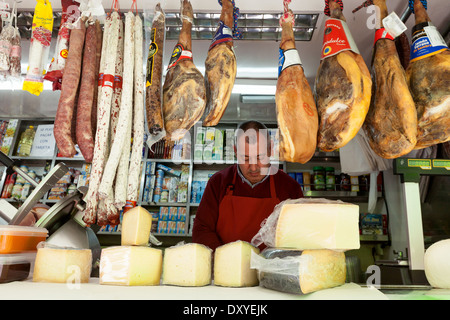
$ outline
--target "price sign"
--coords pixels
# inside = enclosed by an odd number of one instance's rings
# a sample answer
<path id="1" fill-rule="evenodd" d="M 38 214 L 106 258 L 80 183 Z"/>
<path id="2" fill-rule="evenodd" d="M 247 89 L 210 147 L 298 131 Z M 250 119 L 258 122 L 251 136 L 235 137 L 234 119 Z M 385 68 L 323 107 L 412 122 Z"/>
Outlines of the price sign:
<path id="1" fill-rule="evenodd" d="M 54 124 L 49 124 L 47 125 L 39 125 L 36 131 L 31 151 L 30 156 L 41 157 L 53 157 L 55 149 L 55 139 L 53 134 L 53 130 Z"/>

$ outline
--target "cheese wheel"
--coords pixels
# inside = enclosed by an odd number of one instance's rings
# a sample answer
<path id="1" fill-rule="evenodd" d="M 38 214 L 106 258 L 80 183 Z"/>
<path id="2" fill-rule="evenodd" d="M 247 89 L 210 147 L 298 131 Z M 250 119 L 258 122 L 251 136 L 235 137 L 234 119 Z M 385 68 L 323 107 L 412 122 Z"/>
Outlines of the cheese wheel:
<path id="1" fill-rule="evenodd" d="M 235 241 L 216 248 L 214 258 L 214 284 L 219 286 L 234 287 L 246 287 L 259 285 L 256 269 L 250 269 L 251 252 L 259 253 L 259 249 L 244 241 Z"/>
<path id="2" fill-rule="evenodd" d="M 162 250 L 148 247 L 134 246 L 116 246 L 107 248 L 102 250 L 100 265 L 99 283 L 109 285 L 140 286 L 146 286 L 159 285 L 162 271 Z"/>
<path id="3" fill-rule="evenodd" d="M 450 239 L 439 241 L 431 245 L 426 251 L 424 257 L 424 269 L 426 277 L 431 286 L 438 288 L 446 289 L 450 289 Z"/>
<path id="4" fill-rule="evenodd" d="M 128 211 L 123 215 L 121 235 L 121 245 L 125 246 L 130 245 L 147 246 L 149 240 L 152 222 L 152 216 L 144 207 L 137 206 Z"/>
<path id="5" fill-rule="evenodd" d="M 276 227 L 275 238 L 275 247 L 280 248 L 292 248 L 301 250 L 310 249 L 335 249 L 342 250 L 359 249 L 360 245 L 359 236 L 359 206 L 345 203 L 289 203 L 282 206 Z"/>
<path id="6" fill-rule="evenodd" d="M 212 250 L 204 245 L 193 243 L 190 244 L 178 245 L 165 249 L 163 263 L 163 272 L 162 283 L 167 285 L 186 286 L 203 286 L 211 284 L 211 270 Z"/>
<path id="7" fill-rule="evenodd" d="M 88 283 L 90 277 L 92 266 L 92 251 L 89 249 L 58 249 L 45 247 L 43 248 L 39 248 L 37 251 L 33 276 L 33 281 L 38 282 L 73 283 Z"/>

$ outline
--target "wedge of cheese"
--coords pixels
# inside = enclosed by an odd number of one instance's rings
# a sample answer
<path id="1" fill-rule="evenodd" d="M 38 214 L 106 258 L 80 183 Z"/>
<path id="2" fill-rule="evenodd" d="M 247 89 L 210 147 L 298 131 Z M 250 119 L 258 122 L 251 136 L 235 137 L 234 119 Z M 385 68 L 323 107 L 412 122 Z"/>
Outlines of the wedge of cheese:
<path id="1" fill-rule="evenodd" d="M 344 253 L 331 250 L 319 249 L 320 250 L 288 251 L 284 253 L 281 251 L 271 255 L 270 259 L 259 258 L 258 264 L 260 281 L 260 285 L 266 288 L 289 293 L 304 294 L 338 286 L 344 284 L 346 279 L 346 265 Z M 273 263 L 275 258 L 279 259 L 278 263 Z"/>
<path id="2" fill-rule="evenodd" d="M 275 238 L 275 247 L 282 248 L 291 248 L 303 250 L 308 249 L 335 249 L 344 250 L 357 249 L 360 247 L 359 234 L 359 206 L 353 204 L 343 203 L 289 203 L 282 206 L 276 227 Z"/>
<path id="3" fill-rule="evenodd" d="M 212 250 L 204 245 L 193 243 L 188 243 L 190 244 L 178 245 L 165 249 L 164 253 L 162 282 L 167 285 L 186 286 L 203 286 L 211 284 L 211 276 L 212 268 L 211 264 L 212 254 Z"/>
<path id="4" fill-rule="evenodd" d="M 121 237 L 121 245 L 125 246 L 130 245 L 145 246 L 148 244 L 149 240 L 152 222 L 152 216 L 144 207 L 137 206 L 128 211 L 123 215 Z"/>
<path id="5" fill-rule="evenodd" d="M 46 247 L 37 249 L 37 251 L 33 276 L 33 281 L 38 282 L 72 283 L 88 283 L 92 268 L 92 251 L 89 249 L 60 249 Z"/>
<path id="6" fill-rule="evenodd" d="M 259 253 L 259 249 L 247 242 L 243 241 L 236 241 L 221 246 L 216 249 L 214 257 L 214 284 L 219 286 L 234 287 L 246 287 L 259 285 L 256 269 L 251 269 L 250 266 L 251 252 Z"/>
<path id="7" fill-rule="evenodd" d="M 162 269 L 162 250 L 148 247 L 138 246 L 114 246 L 102 250 L 100 265 L 99 284 L 113 285 L 136 286 L 151 286 L 160 284 Z"/>

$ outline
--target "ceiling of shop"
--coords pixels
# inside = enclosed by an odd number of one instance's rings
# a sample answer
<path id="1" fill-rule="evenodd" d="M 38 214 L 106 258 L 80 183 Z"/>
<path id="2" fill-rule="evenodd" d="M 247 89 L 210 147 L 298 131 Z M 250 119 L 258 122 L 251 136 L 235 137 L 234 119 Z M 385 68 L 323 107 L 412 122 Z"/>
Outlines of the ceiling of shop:
<path id="1" fill-rule="evenodd" d="M 244 118 L 254 111 L 257 105 L 262 118 L 273 119 L 274 113 L 274 105 L 273 101 L 257 104 L 247 104 L 244 112 L 241 94 L 273 94 L 277 76 L 279 42 L 274 40 L 235 40 L 235 50 L 238 63 L 236 89 L 224 119 Z M 58 92 L 44 91 L 39 98 L 18 90 L 0 90 L 0 116 L 9 116 L 52 117 L 56 112 L 57 103 L 59 96 Z M 302 60 L 304 70 L 309 82 L 313 86 L 316 72 L 319 65 L 324 25 L 326 17 L 323 13 L 324 0 L 292 0 L 290 7 L 296 15 L 306 13 L 319 14 L 314 32 L 311 41 L 297 41 L 296 45 Z M 374 12 L 372 7 L 364 8 L 353 14 L 352 10 L 362 4 L 363 0 L 344 0 L 344 14 L 355 41 L 365 61 L 369 65 L 371 60 L 374 32 L 371 26 L 374 20 Z M 447 35 L 450 27 L 450 6 L 448 0 L 429 0 L 428 5 L 428 14 L 443 36 Z M 249 13 L 254 14 L 258 13 L 279 14 L 283 9 L 283 0 L 235 0 L 236 4 L 240 9 L 241 14 Z M 193 40 L 193 47 L 194 62 L 202 73 L 204 72 L 204 63 L 210 42 L 209 40 Z M 220 13 L 221 8 L 217 1 L 211 0 L 190 0 L 195 13 Z M 390 12 L 395 11 L 400 17 L 407 7 L 408 0 L 388 0 L 387 4 Z M 162 0 L 161 4 L 166 12 L 179 12 L 180 0 Z M 137 0 L 138 10 L 151 10 L 158 1 L 154 0 Z M 18 5 L 19 11 L 33 11 L 36 0 L 23 0 Z M 175 43 L 175 40 L 167 40 L 165 46 L 164 62 L 166 66 Z M 26 71 L 28 52 L 28 40 L 23 40 L 23 72 Z M 132 0 L 119 0 L 120 11 L 128 11 L 132 4 Z M 414 14 L 405 22 L 408 29 L 407 34 L 410 39 L 410 31 L 414 23 Z M 61 11 L 60 1 L 52 0 L 53 11 Z M 110 11 L 112 0 L 102 0 L 106 12 Z M 53 43 L 49 61 L 54 49 Z M 12 0 L 5 0 L 12 4 Z"/>

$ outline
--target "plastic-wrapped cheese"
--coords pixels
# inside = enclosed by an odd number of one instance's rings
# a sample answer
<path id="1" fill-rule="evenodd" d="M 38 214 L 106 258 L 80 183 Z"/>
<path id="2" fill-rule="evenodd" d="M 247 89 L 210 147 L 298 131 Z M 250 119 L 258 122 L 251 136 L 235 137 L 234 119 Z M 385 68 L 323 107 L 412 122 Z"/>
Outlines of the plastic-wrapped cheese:
<path id="1" fill-rule="evenodd" d="M 255 269 L 250 269 L 250 264 L 251 252 L 259 253 L 259 249 L 244 241 L 235 241 L 216 248 L 214 258 L 214 285 L 233 287 L 246 287 L 258 285 L 257 273 Z"/>
<path id="2" fill-rule="evenodd" d="M 438 288 L 446 289 L 450 289 L 450 239 L 439 241 L 430 246 L 426 251 L 424 257 L 424 268 L 426 277 L 431 286 Z"/>
<path id="3" fill-rule="evenodd" d="M 193 243 L 178 245 L 165 249 L 164 253 L 162 282 L 167 285 L 186 286 L 203 286 L 211 284 L 211 274 L 212 268 L 211 266 L 212 250 L 204 245 Z"/>
<path id="4" fill-rule="evenodd" d="M 271 249 L 275 251 L 263 251 L 261 256 L 252 253 L 251 267 L 258 269 L 260 285 L 269 289 L 290 293 L 301 294 L 305 294 L 321 290 L 338 286 L 344 284 L 346 279 L 346 265 L 344 253 L 326 249 L 301 251 L 297 250 L 289 250 Z"/>
<path id="5" fill-rule="evenodd" d="M 137 206 L 128 211 L 123 215 L 121 235 L 121 245 L 125 246 L 128 245 L 146 246 L 148 244 L 149 240 L 152 222 L 152 215 L 145 209 L 143 207 Z"/>
<path id="6" fill-rule="evenodd" d="M 320 249 L 343 250 L 357 249 L 360 247 L 359 236 L 359 208 L 357 205 L 324 199 L 310 199 L 302 198 L 300 199 L 283 201 L 275 207 L 274 211 L 267 219 L 262 227 L 252 241 L 255 246 L 265 243 L 267 247 L 285 248 L 289 248 L 301 250 L 310 249 Z"/>
<path id="7" fill-rule="evenodd" d="M 38 248 L 35 263 L 33 277 L 33 281 L 38 282 L 48 282 L 65 283 L 69 282 L 74 283 L 85 283 L 89 282 L 92 266 L 92 251 L 89 249 L 65 249 L 46 247 Z"/>
<path id="8" fill-rule="evenodd" d="M 162 250 L 148 247 L 138 246 L 116 246 L 103 249 L 101 253 L 99 283 L 102 284 L 132 286 L 144 286 L 159 285 L 162 271 Z"/>

